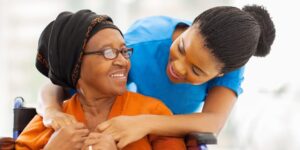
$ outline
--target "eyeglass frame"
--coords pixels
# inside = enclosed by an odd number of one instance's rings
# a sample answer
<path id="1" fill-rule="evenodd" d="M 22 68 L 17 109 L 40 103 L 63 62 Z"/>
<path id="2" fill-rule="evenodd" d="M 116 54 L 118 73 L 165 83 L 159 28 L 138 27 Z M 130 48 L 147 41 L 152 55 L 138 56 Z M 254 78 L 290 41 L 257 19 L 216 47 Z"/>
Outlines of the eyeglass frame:
<path id="1" fill-rule="evenodd" d="M 120 52 L 124 58 L 128 59 L 132 56 L 133 50 L 133 48 L 124 48 L 120 49 L 112 48 L 103 48 L 105 49 L 101 49 L 96 51 L 87 52 L 83 52 L 83 55 L 101 55 L 106 59 L 112 60 L 118 57 Z M 105 56 L 105 51 L 107 51 L 108 50 L 113 50 L 111 51 L 116 52 L 116 56 L 113 58 L 109 58 Z M 128 50 L 126 51 L 131 51 L 131 54 L 128 58 L 123 55 L 124 49 Z"/>

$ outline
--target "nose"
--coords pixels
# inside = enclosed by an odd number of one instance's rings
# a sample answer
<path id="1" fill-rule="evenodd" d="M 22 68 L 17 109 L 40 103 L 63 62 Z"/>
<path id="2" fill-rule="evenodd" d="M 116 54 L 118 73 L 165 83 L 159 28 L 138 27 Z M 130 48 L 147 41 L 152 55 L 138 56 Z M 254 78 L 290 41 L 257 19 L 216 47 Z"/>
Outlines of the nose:
<path id="1" fill-rule="evenodd" d="M 117 57 L 115 59 L 113 63 L 113 64 L 118 66 L 127 67 L 128 66 L 130 62 L 128 58 L 127 60 L 120 52 Z"/>
<path id="2" fill-rule="evenodd" d="M 176 72 L 176 74 L 177 72 L 179 76 L 184 77 L 186 74 L 186 69 L 184 63 L 180 60 L 175 60 L 174 63 L 174 69 Z"/>

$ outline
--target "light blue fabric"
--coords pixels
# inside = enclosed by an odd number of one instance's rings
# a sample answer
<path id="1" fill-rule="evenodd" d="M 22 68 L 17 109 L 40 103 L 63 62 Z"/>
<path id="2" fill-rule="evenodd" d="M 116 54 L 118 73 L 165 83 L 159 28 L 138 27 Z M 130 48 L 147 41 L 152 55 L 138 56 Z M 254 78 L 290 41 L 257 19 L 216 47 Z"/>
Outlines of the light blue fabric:
<path id="1" fill-rule="evenodd" d="M 166 69 L 170 47 L 172 43 L 172 34 L 177 24 L 184 23 L 191 26 L 191 22 L 183 20 L 179 20 L 164 16 L 154 16 L 152 17 L 148 17 L 137 21 L 132 25 L 124 36 L 127 46 L 134 48 L 134 52 L 131 58 L 131 68 L 128 80 L 128 86 L 129 90 L 138 92 L 139 93 L 157 98 L 161 100 L 172 110 L 174 114 L 184 114 L 196 112 L 201 106 L 206 96 L 209 89 L 215 86 L 223 86 L 228 88 L 235 92 L 237 96 L 242 93 L 241 84 L 243 77 L 244 68 L 239 69 L 224 75 L 223 77 L 216 78 L 208 82 L 201 85 L 179 84 L 174 84 L 167 78 Z"/>

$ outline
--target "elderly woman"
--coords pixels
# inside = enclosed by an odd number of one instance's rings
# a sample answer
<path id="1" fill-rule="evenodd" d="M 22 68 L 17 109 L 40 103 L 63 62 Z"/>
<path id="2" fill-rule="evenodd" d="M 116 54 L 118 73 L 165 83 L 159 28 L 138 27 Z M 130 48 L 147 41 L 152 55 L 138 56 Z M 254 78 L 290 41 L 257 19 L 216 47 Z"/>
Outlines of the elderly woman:
<path id="1" fill-rule="evenodd" d="M 132 49 L 126 47 L 121 31 L 116 27 L 108 16 L 100 16 L 88 10 L 82 10 L 76 13 L 64 12 L 58 15 L 58 17 L 47 26 L 40 37 L 38 51 L 36 66 L 40 72 L 50 78 L 53 83 L 62 86 L 77 89 L 78 92 L 63 104 L 63 111 L 68 114 L 74 116 L 79 123 L 71 124 L 54 132 L 52 128 L 44 127 L 41 116 L 37 115 L 33 119 L 27 126 L 18 138 L 16 148 L 21 149 L 104 149 L 116 149 L 116 145 L 118 141 L 113 141 L 119 137 L 113 137 L 104 133 L 97 132 L 97 126 L 106 120 L 116 116 L 125 115 L 151 114 L 162 115 L 171 115 L 171 111 L 161 102 L 155 99 L 135 93 L 127 92 L 126 87 L 127 77 L 130 66 L 129 58 L 132 53 Z M 141 150 L 154 149 L 185 149 L 184 143 L 181 139 L 149 135 L 141 138 L 137 141 L 130 144 L 123 149 L 128 150 L 132 150 L 137 149 Z"/>

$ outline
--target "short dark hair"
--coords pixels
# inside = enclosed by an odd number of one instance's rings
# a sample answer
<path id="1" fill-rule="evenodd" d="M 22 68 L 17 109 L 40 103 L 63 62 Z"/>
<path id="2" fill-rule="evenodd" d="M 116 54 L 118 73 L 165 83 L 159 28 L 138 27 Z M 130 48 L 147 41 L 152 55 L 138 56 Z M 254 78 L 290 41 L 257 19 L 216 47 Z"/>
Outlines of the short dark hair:
<path id="1" fill-rule="evenodd" d="M 206 46 L 210 49 L 215 57 L 223 64 L 222 73 L 226 73 L 232 71 L 245 65 L 251 57 L 253 55 L 263 57 L 270 53 L 270 48 L 275 38 L 275 28 L 273 23 L 266 9 L 261 6 L 253 5 L 251 6 L 245 6 L 242 10 L 238 8 L 229 6 L 214 7 L 205 11 L 195 18 L 192 24 L 197 26 L 201 35 L 204 37 Z"/>

